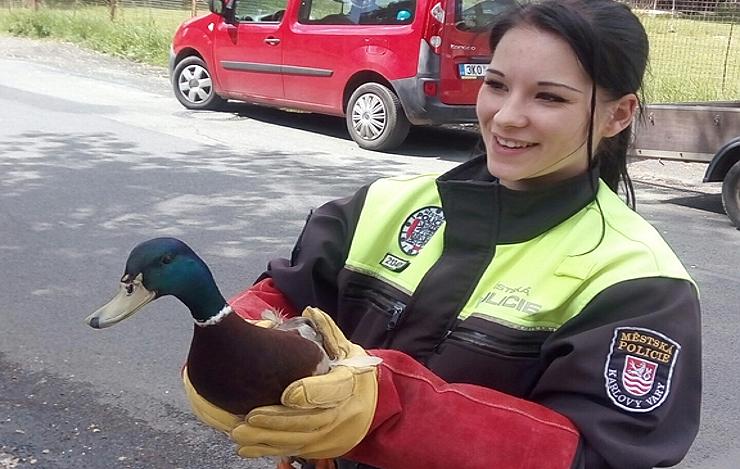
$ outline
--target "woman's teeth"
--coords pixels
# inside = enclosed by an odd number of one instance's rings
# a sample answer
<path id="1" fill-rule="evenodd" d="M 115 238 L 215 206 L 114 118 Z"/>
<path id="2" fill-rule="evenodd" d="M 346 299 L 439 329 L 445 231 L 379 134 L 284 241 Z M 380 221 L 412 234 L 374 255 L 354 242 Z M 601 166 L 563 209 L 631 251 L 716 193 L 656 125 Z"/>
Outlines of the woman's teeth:
<path id="1" fill-rule="evenodd" d="M 522 148 L 530 147 L 535 145 L 534 143 L 520 142 L 520 141 L 504 139 L 496 136 L 496 140 L 499 145 L 509 148 L 517 149 Z"/>

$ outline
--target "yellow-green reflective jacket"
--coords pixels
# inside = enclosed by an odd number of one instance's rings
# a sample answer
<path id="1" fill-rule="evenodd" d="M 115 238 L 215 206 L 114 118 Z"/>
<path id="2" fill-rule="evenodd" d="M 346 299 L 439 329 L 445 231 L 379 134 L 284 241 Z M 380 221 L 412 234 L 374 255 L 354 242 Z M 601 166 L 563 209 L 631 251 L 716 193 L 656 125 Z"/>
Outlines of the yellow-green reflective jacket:
<path id="1" fill-rule="evenodd" d="M 568 416 L 579 427 L 591 452 L 608 461 L 619 461 L 624 451 L 639 451 L 637 457 L 652 461 L 674 461 L 686 452 L 698 429 L 701 382 L 699 303 L 697 288 L 678 259 L 655 229 L 629 208 L 603 183 L 589 173 L 539 191 L 509 191 L 487 173 L 484 159 L 474 159 L 441 176 L 384 178 L 360 190 L 355 196 L 324 205 L 310 217 L 290 259 L 274 260 L 266 273 L 299 309 L 311 304 L 331 313 L 351 339 L 367 348 L 394 348 L 412 355 L 449 382 L 465 382 L 489 387 L 544 404 Z"/>

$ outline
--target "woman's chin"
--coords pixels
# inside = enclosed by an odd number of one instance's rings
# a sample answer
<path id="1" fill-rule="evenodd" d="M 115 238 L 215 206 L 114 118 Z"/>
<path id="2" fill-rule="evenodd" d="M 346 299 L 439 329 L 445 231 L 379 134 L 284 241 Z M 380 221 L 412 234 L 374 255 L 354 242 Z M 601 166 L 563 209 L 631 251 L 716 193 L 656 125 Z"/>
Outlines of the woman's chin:
<path id="1" fill-rule="evenodd" d="M 489 153 L 487 160 L 487 168 L 490 174 L 498 179 L 503 183 L 505 181 L 515 181 L 528 177 L 517 164 L 512 164 L 512 161 L 504 161 L 494 158 L 493 159 Z"/>

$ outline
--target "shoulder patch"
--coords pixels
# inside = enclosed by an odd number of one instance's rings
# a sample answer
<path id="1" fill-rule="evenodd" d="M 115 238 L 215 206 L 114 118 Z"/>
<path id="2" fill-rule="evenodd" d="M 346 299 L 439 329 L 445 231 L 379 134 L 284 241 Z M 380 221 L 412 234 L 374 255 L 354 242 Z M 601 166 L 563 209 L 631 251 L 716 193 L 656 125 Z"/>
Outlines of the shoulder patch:
<path id="1" fill-rule="evenodd" d="M 441 207 L 435 206 L 428 206 L 417 210 L 407 217 L 401 228 L 399 235 L 399 246 L 404 253 L 411 256 L 416 256 L 441 226 L 445 220 L 444 214 Z"/>
<path id="2" fill-rule="evenodd" d="M 649 329 L 633 327 L 619 327 L 614 329 L 614 334 L 606 361 L 604 373 L 606 393 L 616 406 L 630 412 L 649 412 L 660 406 L 666 399 L 669 393 L 674 366 L 681 348 L 680 344 L 661 333 Z"/>

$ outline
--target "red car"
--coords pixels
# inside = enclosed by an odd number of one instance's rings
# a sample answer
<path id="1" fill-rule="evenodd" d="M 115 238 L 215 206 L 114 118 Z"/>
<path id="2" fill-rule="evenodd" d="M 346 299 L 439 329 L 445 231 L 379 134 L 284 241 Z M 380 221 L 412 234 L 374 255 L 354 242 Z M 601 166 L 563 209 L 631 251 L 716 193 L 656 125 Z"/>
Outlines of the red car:
<path id="1" fill-rule="evenodd" d="M 403 142 L 411 126 L 476 122 L 474 102 L 490 56 L 487 44 L 487 30 L 496 15 L 515 0 L 210 0 L 211 14 L 184 22 L 174 35 L 170 60 L 172 83 L 177 99 L 188 109 L 217 109 L 229 99 L 346 117 L 347 127 L 352 138 L 363 148 L 374 150 L 391 150 Z"/>

